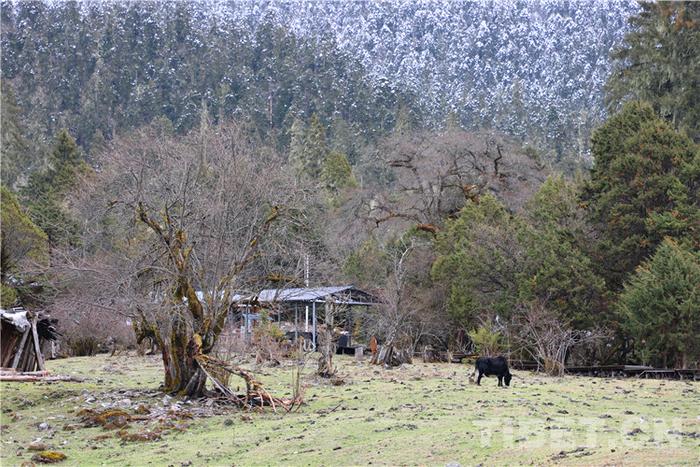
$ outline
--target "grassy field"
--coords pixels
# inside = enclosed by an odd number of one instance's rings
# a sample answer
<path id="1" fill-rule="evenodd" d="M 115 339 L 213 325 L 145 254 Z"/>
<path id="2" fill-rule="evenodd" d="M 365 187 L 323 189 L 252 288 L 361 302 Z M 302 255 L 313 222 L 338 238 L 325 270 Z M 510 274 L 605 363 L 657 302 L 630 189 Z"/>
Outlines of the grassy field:
<path id="1" fill-rule="evenodd" d="M 698 465 L 700 461 L 700 384 L 677 381 L 606 379 L 579 377 L 553 378 L 518 371 L 510 388 L 497 388 L 495 378 L 486 378 L 480 387 L 469 383 L 467 365 L 419 363 L 394 369 L 382 369 L 344 357 L 337 360 L 345 384 L 336 386 L 314 377 L 310 367 L 304 379 L 307 403 L 297 413 L 250 413 L 202 403 L 188 403 L 165 397 L 156 390 L 161 379 L 160 361 L 154 357 L 114 357 L 100 356 L 49 361 L 51 372 L 84 377 L 84 382 L 30 383 L 0 383 L 2 437 L 1 466 L 20 465 L 37 453 L 27 449 L 31 441 L 66 454 L 63 464 L 100 465 L 338 465 L 377 464 L 468 465 L 539 464 Z M 130 414 L 151 412 L 143 421 L 132 421 L 125 431 L 86 426 L 78 411 L 88 408 L 98 411 L 120 407 Z M 275 395 L 290 394 L 292 367 L 252 367 Z M 161 430 L 161 439 L 133 441 L 143 435 Z"/>

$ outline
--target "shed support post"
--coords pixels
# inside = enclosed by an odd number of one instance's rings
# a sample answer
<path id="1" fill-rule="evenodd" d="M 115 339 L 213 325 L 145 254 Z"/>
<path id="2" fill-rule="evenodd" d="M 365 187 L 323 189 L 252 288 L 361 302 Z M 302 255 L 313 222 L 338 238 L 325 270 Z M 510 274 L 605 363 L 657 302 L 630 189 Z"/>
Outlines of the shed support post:
<path id="1" fill-rule="evenodd" d="M 38 369 L 41 371 L 45 371 L 45 366 L 42 353 L 41 352 L 39 339 L 37 330 L 38 318 L 38 313 L 35 313 L 31 326 L 37 363 Z"/>
<path id="2" fill-rule="evenodd" d="M 309 307 L 310 306 L 306 305 L 305 310 L 305 332 L 309 332 Z"/>
<path id="3" fill-rule="evenodd" d="M 312 310 L 313 330 L 312 329 L 313 335 L 312 334 L 313 339 L 313 349 L 316 350 L 317 344 L 317 325 L 316 306 L 316 302 L 313 302 L 312 306 Z"/>
<path id="4" fill-rule="evenodd" d="M 11 368 L 17 369 L 24 350 L 27 339 L 31 331 L 28 328 L 23 334 L 21 340 L 20 345 L 16 348 L 17 350 L 14 356 Z"/>
<path id="5" fill-rule="evenodd" d="M 298 331 L 299 321 L 298 304 L 295 303 L 294 308 L 295 306 L 295 319 L 294 336 L 295 344 L 298 340 Z"/>

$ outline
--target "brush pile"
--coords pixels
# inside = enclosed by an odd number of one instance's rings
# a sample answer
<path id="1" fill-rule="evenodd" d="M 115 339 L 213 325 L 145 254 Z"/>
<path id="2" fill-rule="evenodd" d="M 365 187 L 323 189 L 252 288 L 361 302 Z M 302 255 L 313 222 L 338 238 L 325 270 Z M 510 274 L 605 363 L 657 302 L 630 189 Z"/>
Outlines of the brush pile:
<path id="1" fill-rule="evenodd" d="M 250 372 L 242 368 L 203 354 L 199 354 L 193 357 L 207 376 L 213 383 L 216 388 L 224 397 L 242 408 L 250 409 L 255 408 L 271 407 L 275 412 L 279 406 L 288 412 L 298 409 L 303 401 L 302 395 L 297 390 L 292 398 L 284 399 L 272 396 L 264 387 L 262 383 L 255 379 Z M 246 384 L 246 394 L 236 394 L 225 384 L 223 375 L 235 375 L 243 378 Z"/>

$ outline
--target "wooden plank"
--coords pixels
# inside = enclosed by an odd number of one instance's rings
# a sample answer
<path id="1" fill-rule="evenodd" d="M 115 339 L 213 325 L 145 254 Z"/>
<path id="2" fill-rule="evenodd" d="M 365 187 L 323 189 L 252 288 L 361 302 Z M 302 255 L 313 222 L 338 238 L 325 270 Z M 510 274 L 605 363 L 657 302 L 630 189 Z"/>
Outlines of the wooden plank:
<path id="1" fill-rule="evenodd" d="M 20 382 L 39 382 L 43 381 L 47 382 L 60 381 L 71 381 L 82 382 L 82 380 L 71 376 L 50 376 L 28 375 L 17 374 L 15 375 L 0 375 L 0 381 L 4 381 L 9 382 L 9 381 Z"/>
<path id="2" fill-rule="evenodd" d="M 10 363 L 13 357 L 13 354 L 16 349 L 18 341 L 21 339 L 21 335 L 14 333 L 9 337 L 7 332 L 6 337 L 2 338 L 0 353 L 3 356 L 2 367 L 7 367 Z"/>
<path id="3" fill-rule="evenodd" d="M 30 370 L 34 370 L 34 366 L 35 360 L 33 346 L 28 338 L 24 348 L 23 354 L 18 365 L 18 370 L 21 371 Z"/>
<path id="4" fill-rule="evenodd" d="M 15 370 L 10 370 L 4 369 L 0 371 L 0 375 L 13 375 L 36 376 L 45 376 L 49 375 L 49 371 L 36 371 L 22 372 L 18 372 Z"/>
<path id="5" fill-rule="evenodd" d="M 45 366 L 42 353 L 41 352 L 38 335 L 37 329 L 38 317 L 38 313 L 35 313 L 34 317 L 32 321 L 32 332 L 34 343 L 34 348 L 39 370 L 45 371 Z"/>
<path id="6" fill-rule="evenodd" d="M 11 368 L 16 369 L 20 361 L 26 342 L 28 336 L 30 331 L 28 328 L 23 334 L 20 344 L 17 348 L 12 364 Z"/>

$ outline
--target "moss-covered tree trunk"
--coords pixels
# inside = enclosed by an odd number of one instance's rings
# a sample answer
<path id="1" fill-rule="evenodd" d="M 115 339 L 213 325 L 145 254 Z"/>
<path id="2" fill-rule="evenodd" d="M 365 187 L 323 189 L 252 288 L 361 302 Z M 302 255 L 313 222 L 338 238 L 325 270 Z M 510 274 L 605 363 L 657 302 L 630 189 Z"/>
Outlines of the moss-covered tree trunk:
<path id="1" fill-rule="evenodd" d="M 173 276 L 172 310 L 157 319 L 168 320 L 170 326 L 162 333 L 157 331 L 159 323 L 149 322 L 144 315 L 145 328 L 152 330 L 161 348 L 164 367 L 164 378 L 163 389 L 167 392 L 194 398 L 203 396 L 207 377 L 205 371 L 198 365 L 196 357 L 210 353 L 213 349 L 224 327 L 230 301 L 230 286 L 233 280 L 251 260 L 260 238 L 255 237 L 249 242 L 248 247 L 241 256 L 211 290 L 204 291 L 205 298 L 198 295 L 193 285 L 195 278 L 203 276 L 202 271 L 195 271 L 190 259 L 195 244 L 188 241 L 187 235 L 170 216 L 167 208 L 163 214 L 164 225 L 148 215 L 143 205 L 139 202 L 137 209 L 139 219 L 153 231 L 162 243 L 167 254 L 167 262 Z M 274 207 L 261 226 L 258 235 L 262 235 L 279 213 Z"/>
<path id="2" fill-rule="evenodd" d="M 206 311 L 191 282 L 192 272 L 190 262 L 190 256 L 193 246 L 188 244 L 187 236 L 183 230 L 175 229 L 166 211 L 165 219 L 166 223 L 165 228 L 148 216 L 143 206 L 139 204 L 139 218 L 158 235 L 167 248 L 169 260 L 176 275 L 175 289 L 172 297 L 173 309 L 169 316 L 171 326 L 166 335 L 155 334 L 161 349 L 164 368 L 163 391 L 193 398 L 204 396 L 206 374 L 199 366 L 194 357 L 201 353 L 208 353 L 213 347 L 223 327 L 226 313 L 216 309 L 212 304 Z M 223 297 L 225 302 L 228 298 L 228 293 Z M 153 322 L 151 328 L 158 328 Z"/>
<path id="3" fill-rule="evenodd" d="M 203 397 L 206 383 L 206 375 L 199 367 L 194 357 L 197 353 L 201 352 L 201 339 L 198 333 L 188 337 L 184 323 L 175 323 L 179 328 L 174 329 L 168 341 L 160 340 L 160 344 L 164 368 L 164 375 L 163 390 L 169 393 L 181 395 L 192 398 Z"/>

